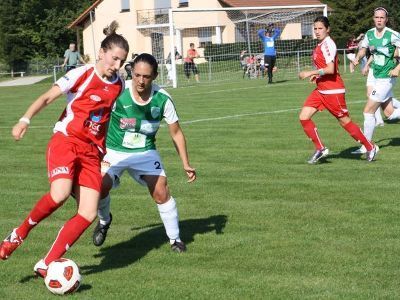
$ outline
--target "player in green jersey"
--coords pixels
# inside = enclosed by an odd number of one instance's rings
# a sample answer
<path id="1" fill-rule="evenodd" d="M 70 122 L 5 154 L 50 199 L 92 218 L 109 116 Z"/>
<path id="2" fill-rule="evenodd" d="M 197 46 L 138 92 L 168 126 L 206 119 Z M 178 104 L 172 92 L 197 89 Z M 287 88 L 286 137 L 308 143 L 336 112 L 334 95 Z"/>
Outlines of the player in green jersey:
<path id="1" fill-rule="evenodd" d="M 388 13 L 386 9 L 382 7 L 378 7 L 374 11 L 373 19 L 375 27 L 367 31 L 364 38 L 361 42 L 361 48 L 353 62 L 357 66 L 360 59 L 364 57 L 368 48 L 373 56 L 373 61 L 371 65 L 373 71 L 373 75 L 375 79 L 372 90 L 368 97 L 368 100 L 364 108 L 364 134 L 371 141 L 374 132 L 376 120 L 374 115 L 378 107 L 382 107 L 384 114 L 391 120 L 400 118 L 400 109 L 395 109 L 391 100 L 392 96 L 392 88 L 395 83 L 395 77 L 399 77 L 400 65 L 396 65 L 396 61 L 394 57 L 396 47 L 400 47 L 400 37 L 399 33 L 385 26 L 388 20 Z M 352 153 L 363 153 L 363 149 L 361 148 Z"/>
<path id="2" fill-rule="evenodd" d="M 98 211 L 99 221 L 93 233 L 93 242 L 97 247 L 104 243 L 112 218 L 110 211 L 110 201 L 109 190 L 119 185 L 120 178 L 124 171 L 128 171 L 129 175 L 139 183 L 147 187 L 157 206 L 173 251 L 182 252 L 186 251 L 186 246 L 180 239 L 178 213 L 176 203 L 169 190 L 163 165 L 155 144 L 155 137 L 159 128 L 161 120 L 165 119 L 172 139 L 188 178 L 188 182 L 193 182 L 196 178 L 196 170 L 190 166 L 187 150 L 185 137 L 179 124 L 178 117 L 173 103 L 169 94 L 158 86 L 152 83 L 157 76 L 158 63 L 151 54 L 143 53 L 136 57 L 132 64 L 132 81 L 127 81 L 125 90 L 116 101 L 111 116 L 107 137 L 107 153 L 103 160 L 102 167 L 103 178 L 102 187 L 102 198 L 100 202 Z"/>

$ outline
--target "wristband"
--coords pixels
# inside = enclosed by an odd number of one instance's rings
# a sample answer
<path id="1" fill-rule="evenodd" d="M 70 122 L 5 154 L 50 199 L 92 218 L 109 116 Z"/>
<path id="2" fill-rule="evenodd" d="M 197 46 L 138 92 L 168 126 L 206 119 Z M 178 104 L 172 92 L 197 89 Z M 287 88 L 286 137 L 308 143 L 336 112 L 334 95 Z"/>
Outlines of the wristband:
<path id="1" fill-rule="evenodd" d="M 318 70 L 318 74 L 321 76 L 325 75 L 325 73 L 323 69 L 322 68 Z"/>
<path id="2" fill-rule="evenodd" d="M 19 122 L 26 123 L 24 124 L 30 125 L 30 119 L 26 117 L 23 117 L 19 119 Z"/>

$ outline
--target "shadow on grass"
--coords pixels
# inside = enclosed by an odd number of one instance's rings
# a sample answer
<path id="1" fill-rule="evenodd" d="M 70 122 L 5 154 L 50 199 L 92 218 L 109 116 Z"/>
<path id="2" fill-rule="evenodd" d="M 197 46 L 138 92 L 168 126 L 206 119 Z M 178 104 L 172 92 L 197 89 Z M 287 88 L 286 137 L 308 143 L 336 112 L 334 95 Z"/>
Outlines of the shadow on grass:
<path id="1" fill-rule="evenodd" d="M 18 282 L 23 283 L 25 283 L 31 280 L 44 280 L 43 278 L 35 276 L 36 275 L 29 275 L 24 277 Z M 88 284 L 81 284 L 78 290 L 75 292 L 73 293 L 80 293 L 85 291 L 88 290 L 92 289 L 92 286 Z"/>
<path id="2" fill-rule="evenodd" d="M 336 154 L 329 154 L 326 158 L 326 159 L 339 158 L 350 159 L 354 159 L 359 160 L 363 154 L 353 154 L 351 153 L 359 148 L 359 146 L 357 147 L 352 147 L 345 149 L 340 152 Z M 378 148 L 383 149 L 387 147 L 399 147 L 400 145 L 400 138 L 395 137 L 397 138 L 392 138 L 382 139 L 374 142 L 380 147 Z"/>
<path id="3" fill-rule="evenodd" d="M 399 147 L 400 145 L 400 138 L 396 137 L 394 138 L 388 138 L 377 141 L 376 142 L 379 146 L 382 149 L 386 147 Z"/>
<path id="4" fill-rule="evenodd" d="M 106 271 L 104 270 L 122 268 L 134 263 L 147 255 L 152 250 L 159 248 L 166 244 L 165 230 L 163 224 L 153 224 L 140 228 L 132 228 L 135 230 L 149 229 L 140 233 L 129 240 L 111 246 L 105 247 L 100 249 L 100 253 L 94 256 L 102 259 L 99 265 L 82 266 L 80 269 L 82 274 L 86 275 Z M 203 234 L 215 231 L 216 234 L 222 234 L 227 221 L 227 216 L 223 215 L 216 215 L 208 218 L 196 219 L 192 219 L 180 221 L 181 237 L 187 246 L 188 245 L 193 242 L 196 234 Z"/>

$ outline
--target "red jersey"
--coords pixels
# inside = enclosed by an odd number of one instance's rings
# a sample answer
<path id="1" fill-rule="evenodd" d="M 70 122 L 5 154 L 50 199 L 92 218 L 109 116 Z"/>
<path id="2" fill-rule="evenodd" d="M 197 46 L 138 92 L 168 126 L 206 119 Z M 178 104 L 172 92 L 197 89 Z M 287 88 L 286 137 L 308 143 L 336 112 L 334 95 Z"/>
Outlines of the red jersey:
<path id="1" fill-rule="evenodd" d="M 191 48 L 187 50 L 187 56 L 184 60 L 185 62 L 192 63 L 194 62 L 193 58 L 197 57 L 198 54 L 197 53 L 196 49 L 191 49 Z"/>
<path id="2" fill-rule="evenodd" d="M 67 94 L 67 105 L 55 126 L 53 131 L 62 133 L 66 136 L 73 136 L 78 138 L 83 141 L 97 145 L 102 152 L 105 153 L 105 139 L 112 106 L 117 98 L 124 89 L 124 82 L 118 75 L 112 82 L 102 78 L 95 69 L 94 65 L 86 65 L 70 71 L 54 84 L 58 85 L 63 93 Z"/>
<path id="3" fill-rule="evenodd" d="M 320 69 L 326 67 L 328 63 L 333 62 L 334 64 L 334 74 L 328 74 L 321 76 L 317 77 L 316 84 L 317 82 L 317 89 L 320 93 L 325 94 L 336 94 L 345 93 L 345 89 L 343 81 L 338 71 L 338 58 L 336 45 L 332 39 L 328 35 L 321 43 L 317 45 L 313 52 L 313 62 L 316 69 Z"/>

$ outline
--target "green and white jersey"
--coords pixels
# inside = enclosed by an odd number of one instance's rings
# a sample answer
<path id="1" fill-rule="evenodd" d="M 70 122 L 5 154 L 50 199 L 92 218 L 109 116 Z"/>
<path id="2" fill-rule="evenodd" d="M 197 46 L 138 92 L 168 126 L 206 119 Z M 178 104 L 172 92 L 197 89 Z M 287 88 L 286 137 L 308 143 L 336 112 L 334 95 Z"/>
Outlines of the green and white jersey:
<path id="1" fill-rule="evenodd" d="M 399 33 L 387 27 L 385 27 L 382 35 L 379 39 L 376 35 L 376 28 L 369 29 L 361 43 L 361 47 L 365 48 L 369 48 L 373 57 L 373 62 L 371 66 L 373 69 L 375 78 L 390 78 L 389 73 L 396 65 L 394 54 L 396 47 L 400 47 L 400 38 Z"/>
<path id="2" fill-rule="evenodd" d="M 118 98 L 114 105 L 111 115 L 107 136 L 106 144 L 107 148 L 123 152 L 141 152 L 156 149 L 155 141 L 155 137 L 160 125 L 161 120 L 164 118 L 168 125 L 177 122 L 178 118 L 173 102 L 169 94 L 158 86 L 153 84 L 151 94 L 149 100 L 145 103 L 140 103 L 135 100 L 132 90 L 132 81 L 127 81 L 125 90 Z"/>

